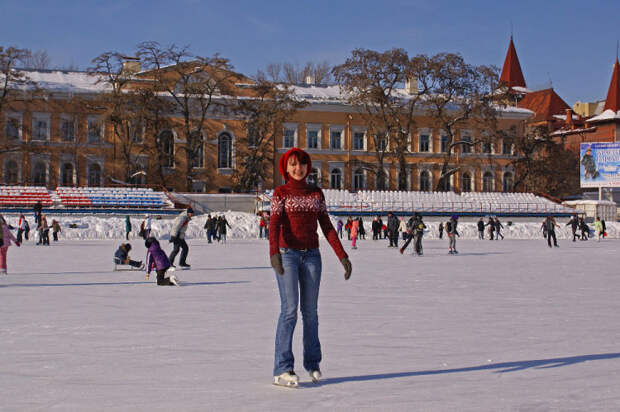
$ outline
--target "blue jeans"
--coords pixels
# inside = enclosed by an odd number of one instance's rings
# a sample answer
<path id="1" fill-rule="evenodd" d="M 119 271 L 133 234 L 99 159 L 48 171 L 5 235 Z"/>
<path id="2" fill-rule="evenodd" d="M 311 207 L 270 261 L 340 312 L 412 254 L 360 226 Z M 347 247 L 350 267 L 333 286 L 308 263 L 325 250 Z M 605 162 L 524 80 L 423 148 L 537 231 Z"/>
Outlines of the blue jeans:
<path id="1" fill-rule="evenodd" d="M 281 249 L 282 262 L 284 270 L 284 275 L 275 274 L 277 280 L 281 303 L 281 312 L 279 316 L 276 333 L 275 346 L 274 377 L 288 371 L 294 370 L 294 358 L 292 350 L 293 333 L 297 322 L 297 312 L 300 301 L 303 325 L 303 354 L 304 360 L 303 365 L 306 370 L 319 370 L 319 364 L 322 358 L 320 342 L 318 336 L 318 319 L 317 308 L 322 266 L 321 256 L 318 248 L 306 250 Z"/>

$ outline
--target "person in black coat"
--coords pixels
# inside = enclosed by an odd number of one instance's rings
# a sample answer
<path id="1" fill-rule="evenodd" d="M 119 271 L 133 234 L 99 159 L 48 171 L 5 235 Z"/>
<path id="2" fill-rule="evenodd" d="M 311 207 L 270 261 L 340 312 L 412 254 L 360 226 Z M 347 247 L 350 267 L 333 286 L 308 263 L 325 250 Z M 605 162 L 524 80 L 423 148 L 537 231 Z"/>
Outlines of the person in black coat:
<path id="1" fill-rule="evenodd" d="M 389 239 L 389 243 L 388 247 L 398 247 L 398 230 L 400 223 L 396 217 L 392 212 L 389 212 L 388 215 L 387 230 Z"/>
<path id="2" fill-rule="evenodd" d="M 131 244 L 125 243 L 126 244 L 121 244 L 114 254 L 114 263 L 118 265 L 120 264 L 129 265 L 135 268 L 141 268 L 143 261 L 134 261 L 129 258 L 129 252 L 131 249 Z"/>
<path id="3" fill-rule="evenodd" d="M 483 240 L 484 238 L 484 231 L 485 225 L 482 217 L 481 217 L 477 224 L 479 239 Z"/>
<path id="4" fill-rule="evenodd" d="M 575 242 L 578 237 L 577 232 L 577 230 L 579 226 L 579 220 L 577 216 L 578 215 L 573 215 L 569 221 L 566 225 L 567 226 L 571 225 L 571 229 L 573 237 L 573 242 Z"/>
<path id="5" fill-rule="evenodd" d="M 502 230 L 503 226 L 497 217 L 494 220 L 494 224 L 495 234 L 496 232 L 495 240 L 499 240 L 500 235 L 503 241 L 504 237 L 501 233 L 501 228 Z"/>

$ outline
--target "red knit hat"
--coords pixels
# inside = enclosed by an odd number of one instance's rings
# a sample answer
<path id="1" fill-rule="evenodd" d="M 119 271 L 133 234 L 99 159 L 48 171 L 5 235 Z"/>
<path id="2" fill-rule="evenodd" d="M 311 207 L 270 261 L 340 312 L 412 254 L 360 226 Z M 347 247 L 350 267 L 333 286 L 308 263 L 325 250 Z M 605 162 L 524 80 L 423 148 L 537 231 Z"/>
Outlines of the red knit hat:
<path id="1" fill-rule="evenodd" d="M 300 160 L 302 164 L 307 164 L 307 172 L 305 178 L 309 174 L 312 169 L 312 164 L 311 159 L 309 154 L 301 149 L 294 147 L 288 151 L 280 158 L 279 163 L 279 169 L 281 174 L 287 182 L 289 178 L 286 168 L 289 157 L 294 153 L 298 155 Z"/>

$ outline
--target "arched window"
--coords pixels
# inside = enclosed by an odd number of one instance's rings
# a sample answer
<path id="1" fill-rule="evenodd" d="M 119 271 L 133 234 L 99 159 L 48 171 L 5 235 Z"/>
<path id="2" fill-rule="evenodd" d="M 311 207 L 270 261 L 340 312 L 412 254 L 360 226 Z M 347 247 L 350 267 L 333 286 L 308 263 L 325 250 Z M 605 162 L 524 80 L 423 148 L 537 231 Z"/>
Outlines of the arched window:
<path id="1" fill-rule="evenodd" d="M 202 134 L 200 134 L 196 131 L 194 131 L 191 138 L 193 146 L 193 151 L 192 149 L 191 157 L 192 167 L 197 168 L 204 168 L 204 150 L 203 139 Z"/>
<path id="2" fill-rule="evenodd" d="M 316 168 L 312 168 L 307 178 L 307 180 L 308 184 L 316 186 L 320 185 L 319 184 L 319 176 L 318 169 Z"/>
<path id="3" fill-rule="evenodd" d="M 88 186 L 93 187 L 101 186 L 101 182 L 102 172 L 101 167 L 98 163 L 94 163 L 89 165 L 88 170 Z"/>
<path id="4" fill-rule="evenodd" d="M 510 172 L 505 172 L 503 176 L 503 192 L 511 192 L 513 191 L 514 181 L 513 174 Z"/>
<path id="5" fill-rule="evenodd" d="M 331 170 L 330 177 L 330 188 L 333 189 L 341 189 L 342 187 L 342 173 L 340 169 L 336 168 Z"/>
<path id="6" fill-rule="evenodd" d="M 462 192 L 471 192 L 472 190 L 472 177 L 470 173 L 464 173 L 462 176 Z"/>
<path id="7" fill-rule="evenodd" d="M 160 133 L 158 138 L 159 142 L 159 148 L 161 152 L 161 163 L 163 167 L 174 167 L 174 136 L 171 130 L 165 130 Z"/>
<path id="8" fill-rule="evenodd" d="M 32 181 L 33 185 L 45 186 L 47 183 L 47 169 L 46 165 L 44 161 L 37 161 L 34 166 L 33 170 Z"/>
<path id="9" fill-rule="evenodd" d="M 425 170 L 420 173 L 420 185 L 419 190 L 422 191 L 430 191 L 430 173 Z"/>
<path id="10" fill-rule="evenodd" d="M 410 190 L 410 172 L 408 171 L 406 172 L 403 183 L 400 178 L 401 176 L 401 172 L 399 171 L 398 170 L 397 179 L 398 190 L 405 191 Z"/>
<path id="11" fill-rule="evenodd" d="M 232 137 L 227 133 L 222 133 L 218 138 L 218 168 L 232 168 Z"/>
<path id="12" fill-rule="evenodd" d="M 483 178 L 483 191 L 486 192 L 490 192 L 494 191 L 494 177 L 492 172 L 488 171 L 484 173 Z"/>
<path id="13" fill-rule="evenodd" d="M 19 173 L 17 162 L 14 160 L 8 160 L 4 165 L 4 182 L 7 184 L 18 184 L 18 171 Z"/>
<path id="14" fill-rule="evenodd" d="M 74 168 L 72 163 L 64 163 L 61 168 L 61 185 L 64 186 L 72 186 L 75 184 L 74 177 Z"/>
<path id="15" fill-rule="evenodd" d="M 357 191 L 358 190 L 364 190 L 366 187 L 365 175 L 364 170 L 360 169 L 356 169 L 354 173 L 353 178 L 353 189 Z"/>

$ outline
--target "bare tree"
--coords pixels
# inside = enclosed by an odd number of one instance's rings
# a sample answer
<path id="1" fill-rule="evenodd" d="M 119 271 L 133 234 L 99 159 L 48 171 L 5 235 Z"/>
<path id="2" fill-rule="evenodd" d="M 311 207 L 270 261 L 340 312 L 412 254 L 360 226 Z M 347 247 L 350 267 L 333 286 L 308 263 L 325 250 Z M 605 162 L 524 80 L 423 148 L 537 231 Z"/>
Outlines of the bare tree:
<path id="1" fill-rule="evenodd" d="M 266 69 L 267 79 L 271 81 L 272 82 L 276 83 L 281 81 L 281 77 L 282 65 L 278 63 L 272 63 L 267 65 Z"/>
<path id="2" fill-rule="evenodd" d="M 424 102 L 425 112 L 441 130 L 443 142 L 442 147 L 443 157 L 439 179 L 436 184 L 435 190 L 448 190 L 448 183 L 451 176 L 460 170 L 460 165 L 452 166 L 455 153 L 455 148 L 467 145 L 472 146 L 482 143 L 490 144 L 497 132 L 497 109 L 502 97 L 497 94 L 499 81 L 497 68 L 482 66 L 474 66 L 467 64 L 459 54 L 441 53 L 428 59 L 429 67 L 425 76 L 421 76 L 417 79 L 423 87 L 430 92 Z M 478 131 L 479 138 L 472 140 L 463 139 L 457 136 L 457 131 L 465 127 L 470 127 Z"/>
<path id="3" fill-rule="evenodd" d="M 204 125 L 208 114 L 213 114 L 226 110 L 225 96 L 230 96 L 234 94 L 234 83 L 242 77 L 233 71 L 233 67 L 228 60 L 216 54 L 212 57 L 193 56 L 188 47 L 180 47 L 173 45 L 164 49 L 156 42 L 146 42 L 138 46 L 138 54 L 147 68 L 153 71 L 154 80 L 158 89 L 167 93 L 175 104 L 175 111 L 181 114 L 183 121 L 183 136 L 186 142 L 184 149 L 186 160 L 187 192 L 192 190 L 192 177 L 197 173 L 193 168 L 204 143 L 203 134 Z"/>
<path id="4" fill-rule="evenodd" d="M 30 53 L 28 57 L 23 62 L 24 66 L 31 69 L 40 70 L 47 70 L 51 68 L 51 59 L 48 54 L 46 50 L 37 50 L 37 51 Z"/>
<path id="5" fill-rule="evenodd" d="M 375 175 L 377 188 L 384 189 L 388 186 L 384 166 L 386 155 L 393 151 L 399 163 L 399 189 L 406 189 L 407 181 L 407 165 L 405 154 L 408 149 L 411 132 L 415 125 L 415 116 L 420 100 L 427 93 L 428 87 L 407 91 L 402 88 L 407 80 L 423 73 L 426 68 L 426 60 L 419 57 L 411 60 L 404 49 L 396 49 L 380 52 L 364 49 L 355 49 L 344 64 L 335 67 L 332 72 L 336 80 L 352 105 L 356 107 L 370 130 L 375 149 L 376 163 L 360 163 L 359 165 Z"/>
<path id="6" fill-rule="evenodd" d="M 332 68 L 326 60 L 322 62 L 315 65 L 313 74 L 314 78 L 316 84 L 327 84 L 331 82 L 331 72 Z"/>
<path id="7" fill-rule="evenodd" d="M 237 99 L 234 112 L 244 119 L 244 124 L 247 131 L 247 137 L 241 139 L 238 151 L 241 167 L 235 172 L 236 190 L 243 192 L 256 191 L 261 182 L 265 180 L 274 162 L 274 152 L 275 148 L 273 144 L 281 133 L 284 124 L 296 111 L 305 106 L 304 102 L 297 101 L 288 87 L 278 86 L 270 82 L 264 81 L 256 84 L 253 88 L 253 95 L 249 98 Z"/>
<path id="8" fill-rule="evenodd" d="M 299 75 L 299 71 L 297 67 L 291 63 L 284 63 L 282 66 L 283 71 L 284 81 L 290 84 L 296 84 L 300 83 Z"/>

